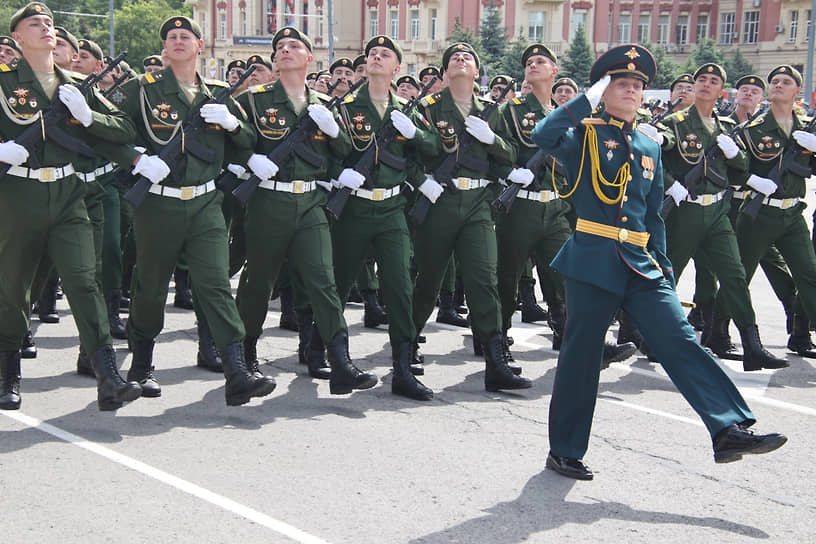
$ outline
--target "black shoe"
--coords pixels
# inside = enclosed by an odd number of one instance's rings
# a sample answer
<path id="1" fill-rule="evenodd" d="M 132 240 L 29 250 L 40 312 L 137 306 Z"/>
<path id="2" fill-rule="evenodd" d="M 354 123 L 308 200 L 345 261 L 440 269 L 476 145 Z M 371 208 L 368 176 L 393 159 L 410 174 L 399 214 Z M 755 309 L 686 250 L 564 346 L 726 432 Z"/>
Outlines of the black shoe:
<path id="1" fill-rule="evenodd" d="M 77 361 L 77 374 L 89 377 L 95 378 L 95 376 L 90 358 L 80 345 Z"/>
<path id="2" fill-rule="evenodd" d="M 207 322 L 202 318 L 197 322 L 198 343 L 197 366 L 204 369 L 212 372 L 223 373 L 223 365 Z"/>
<path id="3" fill-rule="evenodd" d="M 602 369 L 608 368 L 611 363 L 614 362 L 624 361 L 633 355 L 638 350 L 634 343 L 628 342 L 621 344 L 614 344 L 610 342 L 605 342 L 604 346 L 603 355 Z"/>
<path id="4" fill-rule="evenodd" d="M 152 364 L 152 360 L 154 344 L 153 340 L 133 340 L 131 343 L 133 357 L 131 363 L 131 367 L 127 375 L 127 380 L 138 383 L 142 387 L 141 396 L 148 398 L 156 398 L 161 397 L 161 386 L 153 375 L 154 368 Z"/>
<path id="5" fill-rule="evenodd" d="M 298 347 L 298 363 L 302 365 L 307 365 L 310 350 L 310 346 L 314 332 L 313 314 L 310 308 L 308 309 L 296 312 L 298 321 L 298 336 L 299 340 Z"/>
<path id="6" fill-rule="evenodd" d="M 715 463 L 727 463 L 740 460 L 744 454 L 762 454 L 776 450 L 787 442 L 787 437 L 777 433 L 762 435 L 756 435 L 737 423 L 720 430 L 713 440 Z"/>
<path id="7" fill-rule="evenodd" d="M 293 291 L 292 287 L 286 287 L 279 289 L 281 304 L 281 315 L 279 324 L 279 328 L 292 331 L 297 333 L 299 325 L 294 306 Z"/>
<path id="8" fill-rule="evenodd" d="M 805 358 L 816 358 L 816 346 L 812 343 L 808 325 L 808 321 L 806 317 L 795 313 L 792 318 L 791 327 L 791 334 L 787 346 L 789 350 Z"/>
<path id="9" fill-rule="evenodd" d="M 189 275 L 187 270 L 176 268 L 174 274 L 175 289 L 174 304 L 173 302 L 174 307 L 190 310 L 194 309 L 192 294 L 189 284 Z"/>
<path id="10" fill-rule="evenodd" d="M 532 387 L 532 382 L 528 379 L 514 374 L 507 364 L 506 353 L 506 345 L 503 334 L 496 334 L 487 340 L 483 347 L 486 362 L 484 384 L 485 382 L 485 389 L 490 392 L 496 392 L 502 390 L 526 389 Z"/>
<path id="11" fill-rule="evenodd" d="M 55 282 L 47 282 L 43 287 L 36 305 L 39 319 L 41 323 L 55 324 L 60 322 L 60 317 L 57 312 L 56 307 L 58 280 Z"/>
<path id="12" fill-rule="evenodd" d="M 127 334 L 123 323 L 119 315 L 120 307 L 121 291 L 117 290 L 113 290 L 105 294 L 105 299 L 108 315 L 110 327 L 110 333 L 113 338 L 120 339 L 127 339 Z"/>
<path id="13" fill-rule="evenodd" d="M 529 323 L 533 323 L 541 321 L 547 321 L 550 314 L 538 305 L 535 296 L 533 283 L 524 283 L 520 283 L 518 289 L 519 299 L 521 302 L 522 322 Z"/>
<path id="14" fill-rule="evenodd" d="M 377 297 L 376 290 L 361 290 L 364 304 L 364 328 L 376 328 L 380 325 L 388 324 L 388 319 L 386 311 L 379 303 Z"/>
<path id="15" fill-rule="evenodd" d="M 745 371 L 750 371 L 759 370 L 763 368 L 772 369 L 786 368 L 790 365 L 783 359 L 775 357 L 763 347 L 760 340 L 757 325 L 752 325 L 748 327 L 740 330 L 744 352 L 743 367 Z"/>
<path id="16" fill-rule="evenodd" d="M 414 344 L 412 355 L 412 359 L 409 368 L 411 373 L 415 376 L 419 376 L 424 375 L 424 355 L 419 353 L 419 339 Z"/>
<path id="17" fill-rule="evenodd" d="M 355 303 L 363 303 L 363 298 L 359 289 L 358 284 L 354 283 L 351 288 L 348 299 L 348 302 Z"/>
<path id="18" fill-rule="evenodd" d="M 258 337 L 254 337 L 246 336 L 243 342 L 244 352 L 244 360 L 249 371 L 258 378 L 264 377 L 260 369 L 260 363 L 257 354 L 257 345 Z M 223 369 L 223 358 L 222 361 L 221 359 Z"/>
<path id="19" fill-rule="evenodd" d="M 0 410 L 16 410 L 20 408 L 21 404 L 20 384 L 21 382 L 20 355 L 20 351 L 6 351 L 0 353 Z"/>
<path id="20" fill-rule="evenodd" d="M 702 332 L 705 327 L 705 322 L 703 316 L 703 312 L 700 306 L 696 306 L 691 309 L 687 316 L 688 321 L 696 331 Z"/>
<path id="21" fill-rule="evenodd" d="M 142 389 L 138 382 L 128 380 L 126 383 L 117 370 L 115 352 L 112 345 L 107 345 L 100 348 L 92 355 L 91 359 L 97 382 L 98 400 L 99 411 L 112 411 L 122 407 L 123 403 L 135 400 L 142 396 Z"/>
<path id="22" fill-rule="evenodd" d="M 120 298 L 120 313 L 128 313 L 130 308 L 131 303 L 131 299 L 122 295 Z"/>
<path id="23" fill-rule="evenodd" d="M 453 300 L 454 298 L 454 293 L 450 291 L 442 290 L 439 296 L 439 307 L 436 318 L 436 322 L 448 324 L 460 327 L 468 327 L 468 323 L 467 319 L 463 317 L 456 312 Z"/>
<path id="24" fill-rule="evenodd" d="M 327 380 L 331 378 L 331 368 L 326 359 L 326 347 L 320 335 L 319 329 L 315 323 L 311 327 L 312 330 L 305 363 L 308 368 L 308 372 L 310 376 L 316 379 Z"/>
<path id="25" fill-rule="evenodd" d="M 503 337 L 504 348 L 505 358 L 506 359 L 508 368 L 517 376 L 522 373 L 522 369 L 520 366 L 513 364 L 515 360 L 509 347 L 513 344 L 512 338 L 505 334 Z"/>
<path id="26" fill-rule="evenodd" d="M 735 360 L 741 361 L 744 357 L 743 353 L 739 353 L 734 345 L 731 341 L 729 329 L 730 318 L 720 318 L 714 317 L 712 323 L 711 331 L 703 345 L 710 348 L 720 359 Z"/>
<path id="27" fill-rule="evenodd" d="M 548 324 L 552 332 L 552 350 L 559 351 L 562 343 L 566 320 L 566 308 L 564 304 L 551 304 L 549 309 Z"/>
<path id="28" fill-rule="evenodd" d="M 579 459 L 557 456 L 550 452 L 545 463 L 547 467 L 564 476 L 575 479 L 582 480 L 593 480 L 594 476 L 593 472 Z"/>
<path id="29" fill-rule="evenodd" d="M 425 401 L 429 401 L 433 399 L 433 391 L 417 380 L 411 369 L 411 364 L 415 357 L 415 350 L 416 344 L 406 343 L 399 344 L 396 348 L 392 348 L 392 361 L 393 367 L 392 390 L 393 394 L 406 397 L 414 400 Z"/>
<path id="30" fill-rule="evenodd" d="M 32 332 L 29 328 L 23 340 L 21 348 L 21 357 L 25 359 L 31 359 L 37 357 L 37 350 L 34 341 Z"/>
<path id="31" fill-rule="evenodd" d="M 226 404 L 231 407 L 245 404 L 253 397 L 262 397 L 271 393 L 276 387 L 276 381 L 271 377 L 257 374 L 249 369 L 244 358 L 244 342 L 237 342 L 226 346 L 222 354 L 222 358 L 225 378 L 226 378 L 225 391 Z"/>
<path id="32" fill-rule="evenodd" d="M 334 395 L 351 393 L 355 389 L 368 389 L 377 384 L 377 377 L 373 373 L 363 372 L 352 363 L 348 349 L 348 333 L 340 332 L 327 344 L 327 355 L 331 366 L 330 387 L 330 393 Z"/>

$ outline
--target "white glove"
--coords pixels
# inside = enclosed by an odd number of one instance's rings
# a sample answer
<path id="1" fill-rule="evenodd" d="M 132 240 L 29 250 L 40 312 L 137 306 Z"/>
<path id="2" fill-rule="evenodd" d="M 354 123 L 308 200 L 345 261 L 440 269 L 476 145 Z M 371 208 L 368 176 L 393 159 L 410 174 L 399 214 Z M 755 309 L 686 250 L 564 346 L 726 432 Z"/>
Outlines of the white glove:
<path id="1" fill-rule="evenodd" d="M 239 120 L 229 110 L 225 104 L 212 104 L 204 104 L 199 111 L 201 115 L 207 123 L 220 125 L 226 132 L 233 132 L 239 127 Z"/>
<path id="2" fill-rule="evenodd" d="M 320 104 L 310 104 L 308 107 L 308 113 L 311 119 L 316 123 L 320 130 L 332 138 L 336 138 L 339 134 L 340 129 L 334 118 L 332 112 L 326 107 Z"/>
<path id="3" fill-rule="evenodd" d="M 419 186 L 419 191 L 429 199 L 434 204 L 444 191 L 444 189 L 432 176 L 426 176 L 426 181 Z"/>
<path id="4" fill-rule="evenodd" d="M 8 141 L 0 143 L 0 161 L 11 165 L 12 166 L 17 166 L 26 161 L 29 155 L 27 149 L 13 141 Z"/>
<path id="5" fill-rule="evenodd" d="M 73 117 L 79 121 L 85 127 L 89 126 L 93 123 L 92 112 L 80 90 L 76 86 L 68 84 L 63 84 L 58 88 L 59 98 L 66 106 Z"/>
<path id="6" fill-rule="evenodd" d="M 365 176 L 364 176 L 352 168 L 347 168 L 343 170 L 338 178 L 338 182 L 341 186 L 349 188 L 353 190 L 359 189 L 365 183 Z"/>
<path id="7" fill-rule="evenodd" d="M 717 144 L 722 151 L 726 159 L 731 159 L 735 157 L 739 154 L 739 148 L 735 141 L 729 136 L 725 134 L 719 134 L 717 137 Z"/>
<path id="8" fill-rule="evenodd" d="M 601 100 L 603 94 L 611 81 L 611 76 L 607 74 L 593 85 L 586 91 L 585 95 L 593 110 L 597 107 Z"/>
<path id="9" fill-rule="evenodd" d="M 676 180 L 668 189 L 666 193 L 673 198 L 673 199 L 678 207 L 683 200 L 684 200 L 688 197 L 689 193 L 685 186 L 684 186 Z"/>
<path id="10" fill-rule="evenodd" d="M 773 180 L 752 174 L 748 180 L 747 185 L 766 196 L 773 194 L 777 189 L 777 184 Z"/>
<path id="11" fill-rule="evenodd" d="M 170 168 L 161 158 L 155 155 L 141 155 L 133 170 L 133 174 L 138 174 L 144 176 L 154 184 L 158 184 L 170 174 Z"/>
<path id="12" fill-rule="evenodd" d="M 269 180 L 277 174 L 279 167 L 265 155 L 261 154 L 253 154 L 246 163 L 255 175 L 262 180 Z"/>
<path id="13" fill-rule="evenodd" d="M 535 179 L 535 174 L 530 170 L 526 168 L 514 168 L 510 173 L 507 179 L 512 182 L 521 185 L 522 187 L 526 187 Z"/>
<path id="14" fill-rule="evenodd" d="M 227 165 L 227 170 L 229 171 L 238 177 L 242 176 L 246 173 L 246 169 L 240 165 L 231 163 Z"/>
<path id="15" fill-rule="evenodd" d="M 395 128 L 399 131 L 401 135 L 410 140 L 414 138 L 416 133 L 416 127 L 409 117 L 400 111 L 398 110 L 392 110 L 390 116 L 392 122 Z"/>
<path id="16" fill-rule="evenodd" d="M 657 143 L 662 146 L 664 139 L 663 134 L 653 125 L 645 123 L 641 124 L 638 124 L 638 129 L 641 133 L 645 135 Z"/>
<path id="17" fill-rule="evenodd" d="M 333 185 L 333 180 L 330 181 L 316 180 L 316 183 L 321 187 L 327 191 L 331 192 Z"/>
<path id="18" fill-rule="evenodd" d="M 492 145 L 497 137 L 486 121 L 470 114 L 465 120 L 466 131 L 481 142 L 487 145 Z"/>
<path id="19" fill-rule="evenodd" d="M 811 152 L 816 152 L 816 134 L 815 134 L 800 130 L 792 132 L 792 135 L 799 145 Z"/>

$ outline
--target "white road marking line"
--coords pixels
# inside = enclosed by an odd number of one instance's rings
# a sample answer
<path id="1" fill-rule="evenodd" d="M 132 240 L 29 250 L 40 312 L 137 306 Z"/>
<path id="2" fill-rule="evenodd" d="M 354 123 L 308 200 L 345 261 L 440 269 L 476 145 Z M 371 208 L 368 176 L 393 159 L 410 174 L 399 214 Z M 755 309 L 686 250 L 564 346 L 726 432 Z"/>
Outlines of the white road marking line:
<path id="1" fill-rule="evenodd" d="M 676 415 L 666 412 L 619 400 L 615 400 L 601 397 L 597 400 L 613 404 L 620 405 L 639 411 L 660 416 L 682 422 L 688 423 L 694 425 L 703 427 L 705 426 L 701 421 Z"/>
<path id="2" fill-rule="evenodd" d="M 119 453 L 54 426 L 19 412 L 0 411 L 1 414 L 22 424 L 40 431 L 136 471 L 177 489 L 274 531 L 302 544 L 329 544 L 325 540 L 307 533 L 297 528 L 244 505 L 132 458 Z"/>

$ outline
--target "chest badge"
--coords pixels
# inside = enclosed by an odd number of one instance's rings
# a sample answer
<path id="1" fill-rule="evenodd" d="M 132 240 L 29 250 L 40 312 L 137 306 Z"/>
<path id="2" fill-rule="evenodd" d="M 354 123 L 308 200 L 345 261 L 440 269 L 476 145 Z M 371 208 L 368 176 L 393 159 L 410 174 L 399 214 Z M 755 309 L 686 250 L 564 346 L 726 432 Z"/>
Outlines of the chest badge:
<path id="1" fill-rule="evenodd" d="M 643 178 L 647 180 L 653 180 L 654 178 L 655 163 L 653 158 L 645 155 L 641 157 L 641 166 L 643 169 Z"/>
<path id="2" fill-rule="evenodd" d="M 25 100 L 29 94 L 29 90 L 24 88 L 18 88 L 14 90 L 14 93 L 17 97 L 19 103 L 21 104 L 25 104 Z"/>
<path id="3" fill-rule="evenodd" d="M 29 99 L 29 104 L 31 108 L 36 108 L 38 103 L 37 99 L 32 97 L 32 98 Z"/>
<path id="4" fill-rule="evenodd" d="M 610 139 L 605 141 L 604 140 L 604 145 L 608 150 L 606 154 L 607 160 L 610 161 L 613 159 L 614 155 L 613 151 L 617 149 L 620 144 L 617 140 Z"/>

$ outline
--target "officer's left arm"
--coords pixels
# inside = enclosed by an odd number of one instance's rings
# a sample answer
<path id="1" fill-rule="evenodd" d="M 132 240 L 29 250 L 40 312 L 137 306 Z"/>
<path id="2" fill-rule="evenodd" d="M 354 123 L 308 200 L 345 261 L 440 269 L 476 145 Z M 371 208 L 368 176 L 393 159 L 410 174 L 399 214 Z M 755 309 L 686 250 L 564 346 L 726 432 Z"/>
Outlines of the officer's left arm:
<path id="1" fill-rule="evenodd" d="M 245 111 L 233 97 L 228 97 L 226 104 L 229 110 L 238 120 L 238 126 L 234 132 L 227 133 L 234 147 L 239 147 L 247 149 L 254 149 L 257 139 L 257 134 L 253 126 L 249 121 Z"/>
<path id="2" fill-rule="evenodd" d="M 664 188 L 662 160 L 659 153 L 655 153 L 656 158 L 655 177 L 646 198 L 645 228 L 650 235 L 647 249 L 651 251 L 658 264 L 662 269 L 665 276 L 674 284 L 672 265 L 667 255 L 665 224 L 660 214 L 664 197 Z"/>

